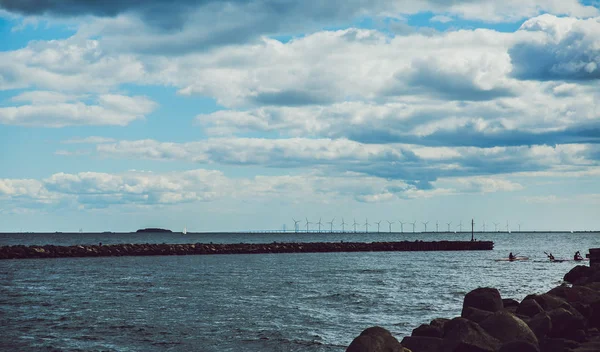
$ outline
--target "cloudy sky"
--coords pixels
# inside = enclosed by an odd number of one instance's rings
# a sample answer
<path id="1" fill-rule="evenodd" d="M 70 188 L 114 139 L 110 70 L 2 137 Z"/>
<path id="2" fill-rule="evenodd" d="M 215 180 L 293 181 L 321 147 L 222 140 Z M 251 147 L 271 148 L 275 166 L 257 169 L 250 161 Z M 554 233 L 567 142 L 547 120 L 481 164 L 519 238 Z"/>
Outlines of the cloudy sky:
<path id="1" fill-rule="evenodd" d="M 395 0 L 294 1 L 284 0 L 179 0 L 177 7 L 167 0 L 53 1 L 0 0 L 0 231 L 128 231 L 150 226 L 197 231 L 294 228 L 292 218 L 325 223 L 332 219 L 363 223 L 394 221 L 393 230 L 402 222 L 428 222 L 430 231 L 439 220 L 440 230 L 476 219 L 476 228 L 510 221 L 510 228 L 578 230 L 600 229 L 600 2 L 595 0 Z"/>

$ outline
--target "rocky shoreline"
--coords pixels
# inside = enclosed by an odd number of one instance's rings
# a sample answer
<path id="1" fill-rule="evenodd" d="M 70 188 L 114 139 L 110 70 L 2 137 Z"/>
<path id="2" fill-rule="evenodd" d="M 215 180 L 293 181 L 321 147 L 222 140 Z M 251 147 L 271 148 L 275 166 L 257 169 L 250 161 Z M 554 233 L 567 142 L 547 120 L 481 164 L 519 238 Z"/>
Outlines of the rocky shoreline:
<path id="1" fill-rule="evenodd" d="M 339 242 L 281 243 L 275 242 L 268 244 L 205 244 L 201 243 L 189 244 L 129 244 L 57 246 L 53 245 L 37 246 L 28 246 L 20 245 L 0 247 L 0 259 L 56 258 L 67 257 L 131 256 L 170 255 L 199 255 L 222 254 L 253 254 L 276 253 L 302 253 L 335 252 L 393 251 L 446 251 L 469 250 L 493 250 L 493 242 L 485 241 L 439 241 L 431 242 L 417 241 L 413 242 L 403 241 L 401 242 L 373 242 L 369 243 L 349 242 Z"/>
<path id="2" fill-rule="evenodd" d="M 600 266 L 590 267 L 581 265 L 575 267 L 564 276 L 565 283 L 543 294 L 533 294 L 526 297 L 520 302 L 512 299 L 502 299 L 498 290 L 494 288 L 478 288 L 468 293 L 464 299 L 461 316 L 451 319 L 439 318 L 415 328 L 410 336 L 404 337 L 400 343 L 388 330 L 377 326 L 366 329 L 352 341 L 346 351 L 351 352 L 522 352 L 585 352 L 600 351 Z"/>

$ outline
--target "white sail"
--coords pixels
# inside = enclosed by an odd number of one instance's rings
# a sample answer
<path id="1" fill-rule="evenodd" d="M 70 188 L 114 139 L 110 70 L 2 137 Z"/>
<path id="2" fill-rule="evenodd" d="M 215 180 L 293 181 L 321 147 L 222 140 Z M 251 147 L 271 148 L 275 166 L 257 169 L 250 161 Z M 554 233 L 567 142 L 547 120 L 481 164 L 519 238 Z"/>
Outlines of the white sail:
<path id="1" fill-rule="evenodd" d="M 184 227 L 183 231 L 182 232 L 184 235 L 187 234 L 187 227 Z"/>

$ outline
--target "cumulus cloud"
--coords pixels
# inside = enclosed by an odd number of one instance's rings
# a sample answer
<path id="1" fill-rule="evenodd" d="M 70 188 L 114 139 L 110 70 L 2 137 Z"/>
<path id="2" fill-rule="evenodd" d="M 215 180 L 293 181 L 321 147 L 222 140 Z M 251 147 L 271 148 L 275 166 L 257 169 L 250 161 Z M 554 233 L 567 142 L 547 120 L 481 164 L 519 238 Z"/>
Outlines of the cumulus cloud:
<path id="1" fill-rule="evenodd" d="M 156 103 L 145 97 L 139 96 L 132 97 L 113 94 L 102 94 L 97 97 L 96 105 L 87 104 L 81 101 L 69 102 L 61 102 L 49 101 L 45 93 L 41 99 L 39 94 L 22 94 L 15 100 L 20 101 L 31 98 L 31 105 L 0 107 L 0 123 L 12 125 L 52 127 L 61 127 L 75 125 L 113 125 L 124 126 L 135 120 L 140 119 L 155 109 Z M 55 99 L 53 95 L 50 100 Z"/>
<path id="2" fill-rule="evenodd" d="M 588 80 L 600 78 L 600 23 L 600 17 L 592 18 L 583 20 L 574 18 L 563 18 L 547 14 L 525 21 L 519 31 L 527 32 L 532 35 L 522 37 L 523 39 L 510 48 L 509 52 L 513 65 L 513 75 L 518 78 L 523 79 L 552 80 Z"/>

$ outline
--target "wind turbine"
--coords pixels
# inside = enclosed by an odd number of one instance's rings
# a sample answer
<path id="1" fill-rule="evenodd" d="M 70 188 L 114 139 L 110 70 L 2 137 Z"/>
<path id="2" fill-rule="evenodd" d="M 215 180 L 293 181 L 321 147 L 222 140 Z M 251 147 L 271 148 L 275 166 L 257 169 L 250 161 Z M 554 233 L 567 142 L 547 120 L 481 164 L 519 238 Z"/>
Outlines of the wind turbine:
<path id="1" fill-rule="evenodd" d="M 368 233 L 368 226 L 369 228 L 368 218 L 366 218 L 365 227 L 366 231 L 364 232 Z"/>
<path id="2" fill-rule="evenodd" d="M 294 228 L 296 233 L 298 232 L 298 223 L 301 221 L 296 221 L 293 217 L 294 224 Z"/>
<path id="3" fill-rule="evenodd" d="M 439 224 L 437 220 L 436 223 L 436 232 L 439 232 Z"/>
<path id="4" fill-rule="evenodd" d="M 343 217 L 342 220 L 341 224 L 342 228 L 342 233 L 345 233 L 345 226 L 346 222 L 345 224 Z"/>
<path id="5" fill-rule="evenodd" d="M 392 224 L 395 222 L 390 222 L 389 220 L 385 220 L 388 222 L 389 226 L 389 231 L 391 234 L 392 230 Z"/>
<path id="6" fill-rule="evenodd" d="M 411 223 L 413 228 L 413 233 L 415 233 L 415 229 L 416 221 L 414 221 Z"/>
<path id="7" fill-rule="evenodd" d="M 309 230 L 309 224 L 311 224 L 311 221 L 310 223 L 306 217 L 306 231 L 308 234 Z"/>
<path id="8" fill-rule="evenodd" d="M 521 231 L 521 223 L 518 223 L 518 227 L 520 233 Z"/>
<path id="9" fill-rule="evenodd" d="M 330 225 L 330 231 L 332 234 L 333 230 L 333 223 L 335 219 L 335 217 L 331 220 L 333 221 L 328 222 Z"/>
<path id="10" fill-rule="evenodd" d="M 399 222 L 401 226 L 401 233 L 403 233 L 403 226 L 405 223 L 406 222 L 399 221 Z"/>
<path id="11" fill-rule="evenodd" d="M 448 222 L 450 223 L 446 223 L 448 227 L 447 226 L 447 231 L 450 232 L 451 230 L 450 231 L 450 227 L 452 223 L 453 222 Z"/>
<path id="12" fill-rule="evenodd" d="M 355 219 L 354 217 L 354 221 L 353 225 L 354 229 L 354 233 L 355 233 L 357 232 L 356 227 L 358 224 Z"/>
<path id="13" fill-rule="evenodd" d="M 483 232 L 486 232 L 486 225 L 484 220 L 482 225 L 483 229 Z"/>
<path id="14" fill-rule="evenodd" d="M 427 222 L 422 222 L 424 225 L 424 231 L 426 234 L 427 230 L 427 225 L 429 221 Z"/>
<path id="15" fill-rule="evenodd" d="M 506 232 L 509 233 L 510 233 L 509 228 L 509 222 L 507 219 L 506 226 Z"/>
<path id="16" fill-rule="evenodd" d="M 495 227 L 495 232 L 497 232 L 497 228 L 499 224 L 500 223 L 497 223 L 493 222 L 493 223 Z"/>
<path id="17" fill-rule="evenodd" d="M 459 229 L 459 233 L 463 232 L 462 231 L 462 219 L 457 226 Z"/>
<path id="18" fill-rule="evenodd" d="M 377 233 L 381 232 L 380 231 L 380 223 L 383 221 L 379 220 L 381 221 L 375 222 L 377 225 Z"/>
<path id="19" fill-rule="evenodd" d="M 321 223 L 321 218 L 319 218 L 319 222 L 317 222 L 318 226 L 318 231 L 320 234 L 321 230 L 322 222 Z"/>

